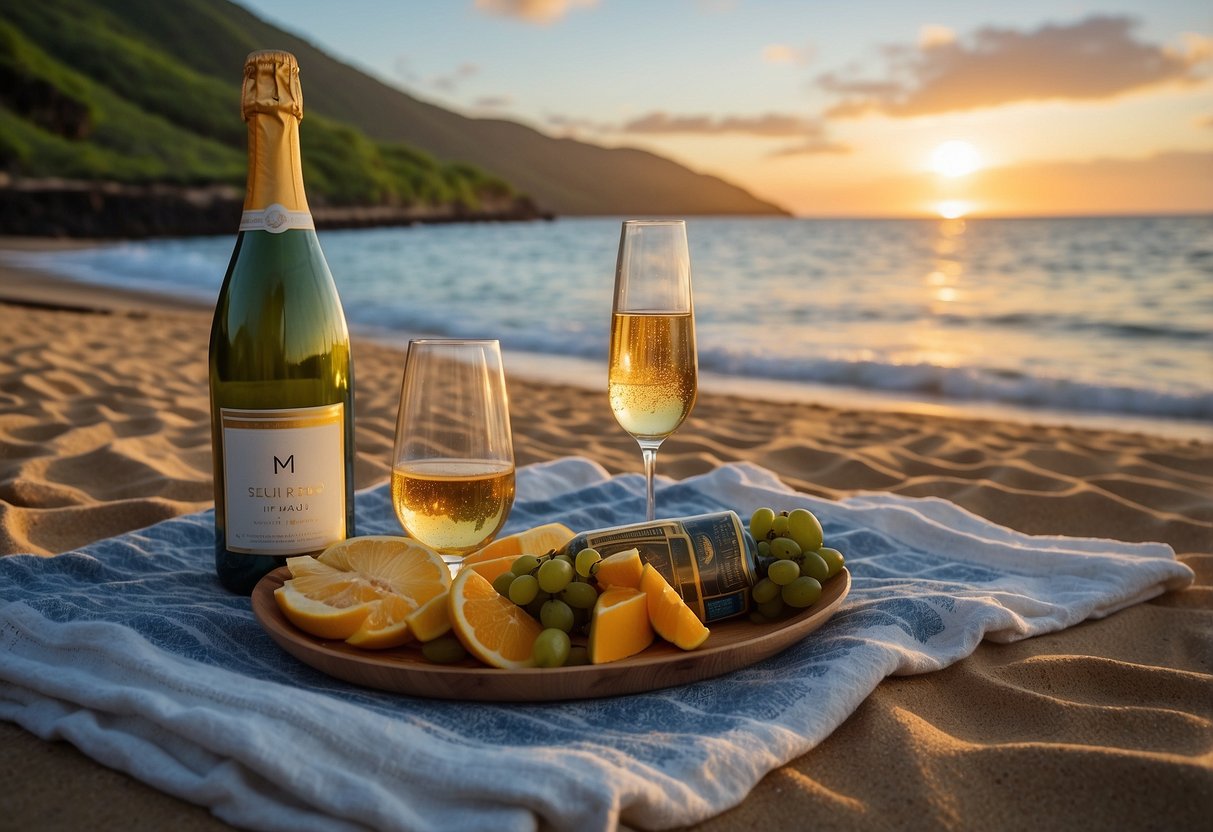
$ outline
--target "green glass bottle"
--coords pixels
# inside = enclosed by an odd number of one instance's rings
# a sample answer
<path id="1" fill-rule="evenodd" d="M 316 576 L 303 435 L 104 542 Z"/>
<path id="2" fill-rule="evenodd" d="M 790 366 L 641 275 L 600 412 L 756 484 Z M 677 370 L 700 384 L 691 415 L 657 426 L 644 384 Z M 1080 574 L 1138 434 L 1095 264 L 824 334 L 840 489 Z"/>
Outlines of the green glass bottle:
<path id="1" fill-rule="evenodd" d="M 248 125 L 249 166 L 244 209 L 234 250 L 216 305 L 209 349 L 210 398 L 214 465 L 216 570 L 224 587 L 247 595 L 259 579 L 292 555 L 317 553 L 330 544 L 354 534 L 353 467 L 354 442 L 353 377 L 348 331 L 335 285 L 319 245 L 304 192 L 299 149 L 299 125 L 303 112 L 298 65 L 293 55 L 277 50 L 250 53 L 244 68 L 242 114 Z"/>

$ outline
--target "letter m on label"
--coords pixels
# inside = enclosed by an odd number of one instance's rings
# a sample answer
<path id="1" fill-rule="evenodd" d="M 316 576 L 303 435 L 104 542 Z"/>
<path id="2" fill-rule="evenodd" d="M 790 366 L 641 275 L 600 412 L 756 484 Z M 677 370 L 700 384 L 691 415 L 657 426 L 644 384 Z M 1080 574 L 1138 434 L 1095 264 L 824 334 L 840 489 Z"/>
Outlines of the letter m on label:
<path id="1" fill-rule="evenodd" d="M 295 472 L 294 454 L 290 454 L 285 461 L 280 459 L 276 456 L 274 456 L 274 472 L 275 476 L 279 471 L 288 469 L 293 475 Z"/>

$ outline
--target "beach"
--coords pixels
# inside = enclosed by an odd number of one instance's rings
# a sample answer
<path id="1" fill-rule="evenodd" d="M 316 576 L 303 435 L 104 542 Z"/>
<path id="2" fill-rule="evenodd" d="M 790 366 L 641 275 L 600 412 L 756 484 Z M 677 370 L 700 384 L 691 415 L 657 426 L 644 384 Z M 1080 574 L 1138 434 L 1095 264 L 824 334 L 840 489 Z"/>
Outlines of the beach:
<path id="1" fill-rule="evenodd" d="M 794 489 L 833 499 L 868 490 L 944 498 L 991 520 L 1026 533 L 1165 542 L 1196 572 L 1195 586 L 1056 633 L 1008 645 L 982 644 L 971 657 L 937 673 L 887 679 L 837 731 L 812 752 L 770 773 L 740 805 L 696 828 L 724 832 L 763 827 L 832 829 L 1197 828 L 1213 813 L 1213 443 L 1199 439 L 797 402 L 778 402 L 704 393 L 686 425 L 661 448 L 657 471 L 678 480 L 736 460 L 764 465 Z M 0 271 L 0 553 L 52 555 L 208 506 L 213 501 L 206 357 L 210 311 L 180 300 L 73 284 L 8 267 Z M 65 742 L 46 743 L 9 723 L 0 723 L 0 771 L 6 779 L 3 827 L 50 829 L 225 829 L 204 811 L 90 761 Z M 613 422 L 604 393 L 515 375 L 508 380 L 518 465 L 574 455 L 590 457 L 614 473 L 642 470 L 636 444 Z M 404 351 L 365 340 L 355 340 L 358 488 L 387 480 Z"/>

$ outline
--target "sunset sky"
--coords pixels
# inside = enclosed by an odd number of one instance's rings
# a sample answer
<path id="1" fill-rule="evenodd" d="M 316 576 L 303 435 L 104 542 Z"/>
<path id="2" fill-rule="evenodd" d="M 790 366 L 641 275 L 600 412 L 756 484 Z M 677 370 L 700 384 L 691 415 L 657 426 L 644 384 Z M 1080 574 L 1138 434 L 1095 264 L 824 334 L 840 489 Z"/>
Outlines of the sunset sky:
<path id="1" fill-rule="evenodd" d="M 408 93 L 467 115 L 513 119 L 555 136 L 568 136 L 603 145 L 642 147 L 731 181 L 802 216 L 913 215 L 1034 215 L 1213 211 L 1213 4 L 1191 0 L 1019 0 L 1011 2 L 740 0 L 374 0 L 240 0 L 253 11 Z"/>

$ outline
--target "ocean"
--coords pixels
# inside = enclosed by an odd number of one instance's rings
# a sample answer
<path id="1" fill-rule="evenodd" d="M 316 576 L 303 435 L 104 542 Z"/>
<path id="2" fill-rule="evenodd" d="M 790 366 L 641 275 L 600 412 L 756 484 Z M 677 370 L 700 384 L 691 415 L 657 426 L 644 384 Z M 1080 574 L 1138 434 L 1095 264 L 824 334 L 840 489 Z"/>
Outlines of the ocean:
<path id="1" fill-rule="evenodd" d="M 702 388 L 801 400 L 880 402 L 982 413 L 992 408 L 1079 422 L 1102 418 L 1143 425 L 1190 425 L 1199 436 L 1213 424 L 1213 217 L 909 220 L 690 218 L 688 223 Z M 603 389 L 619 219 L 569 218 L 544 223 L 460 224 L 320 232 L 352 330 L 367 336 L 399 343 L 418 334 L 499 338 L 510 365 Z M 11 258 L 76 280 L 214 301 L 231 252 L 234 236 L 125 242 L 83 249 L 15 255 Z"/>

